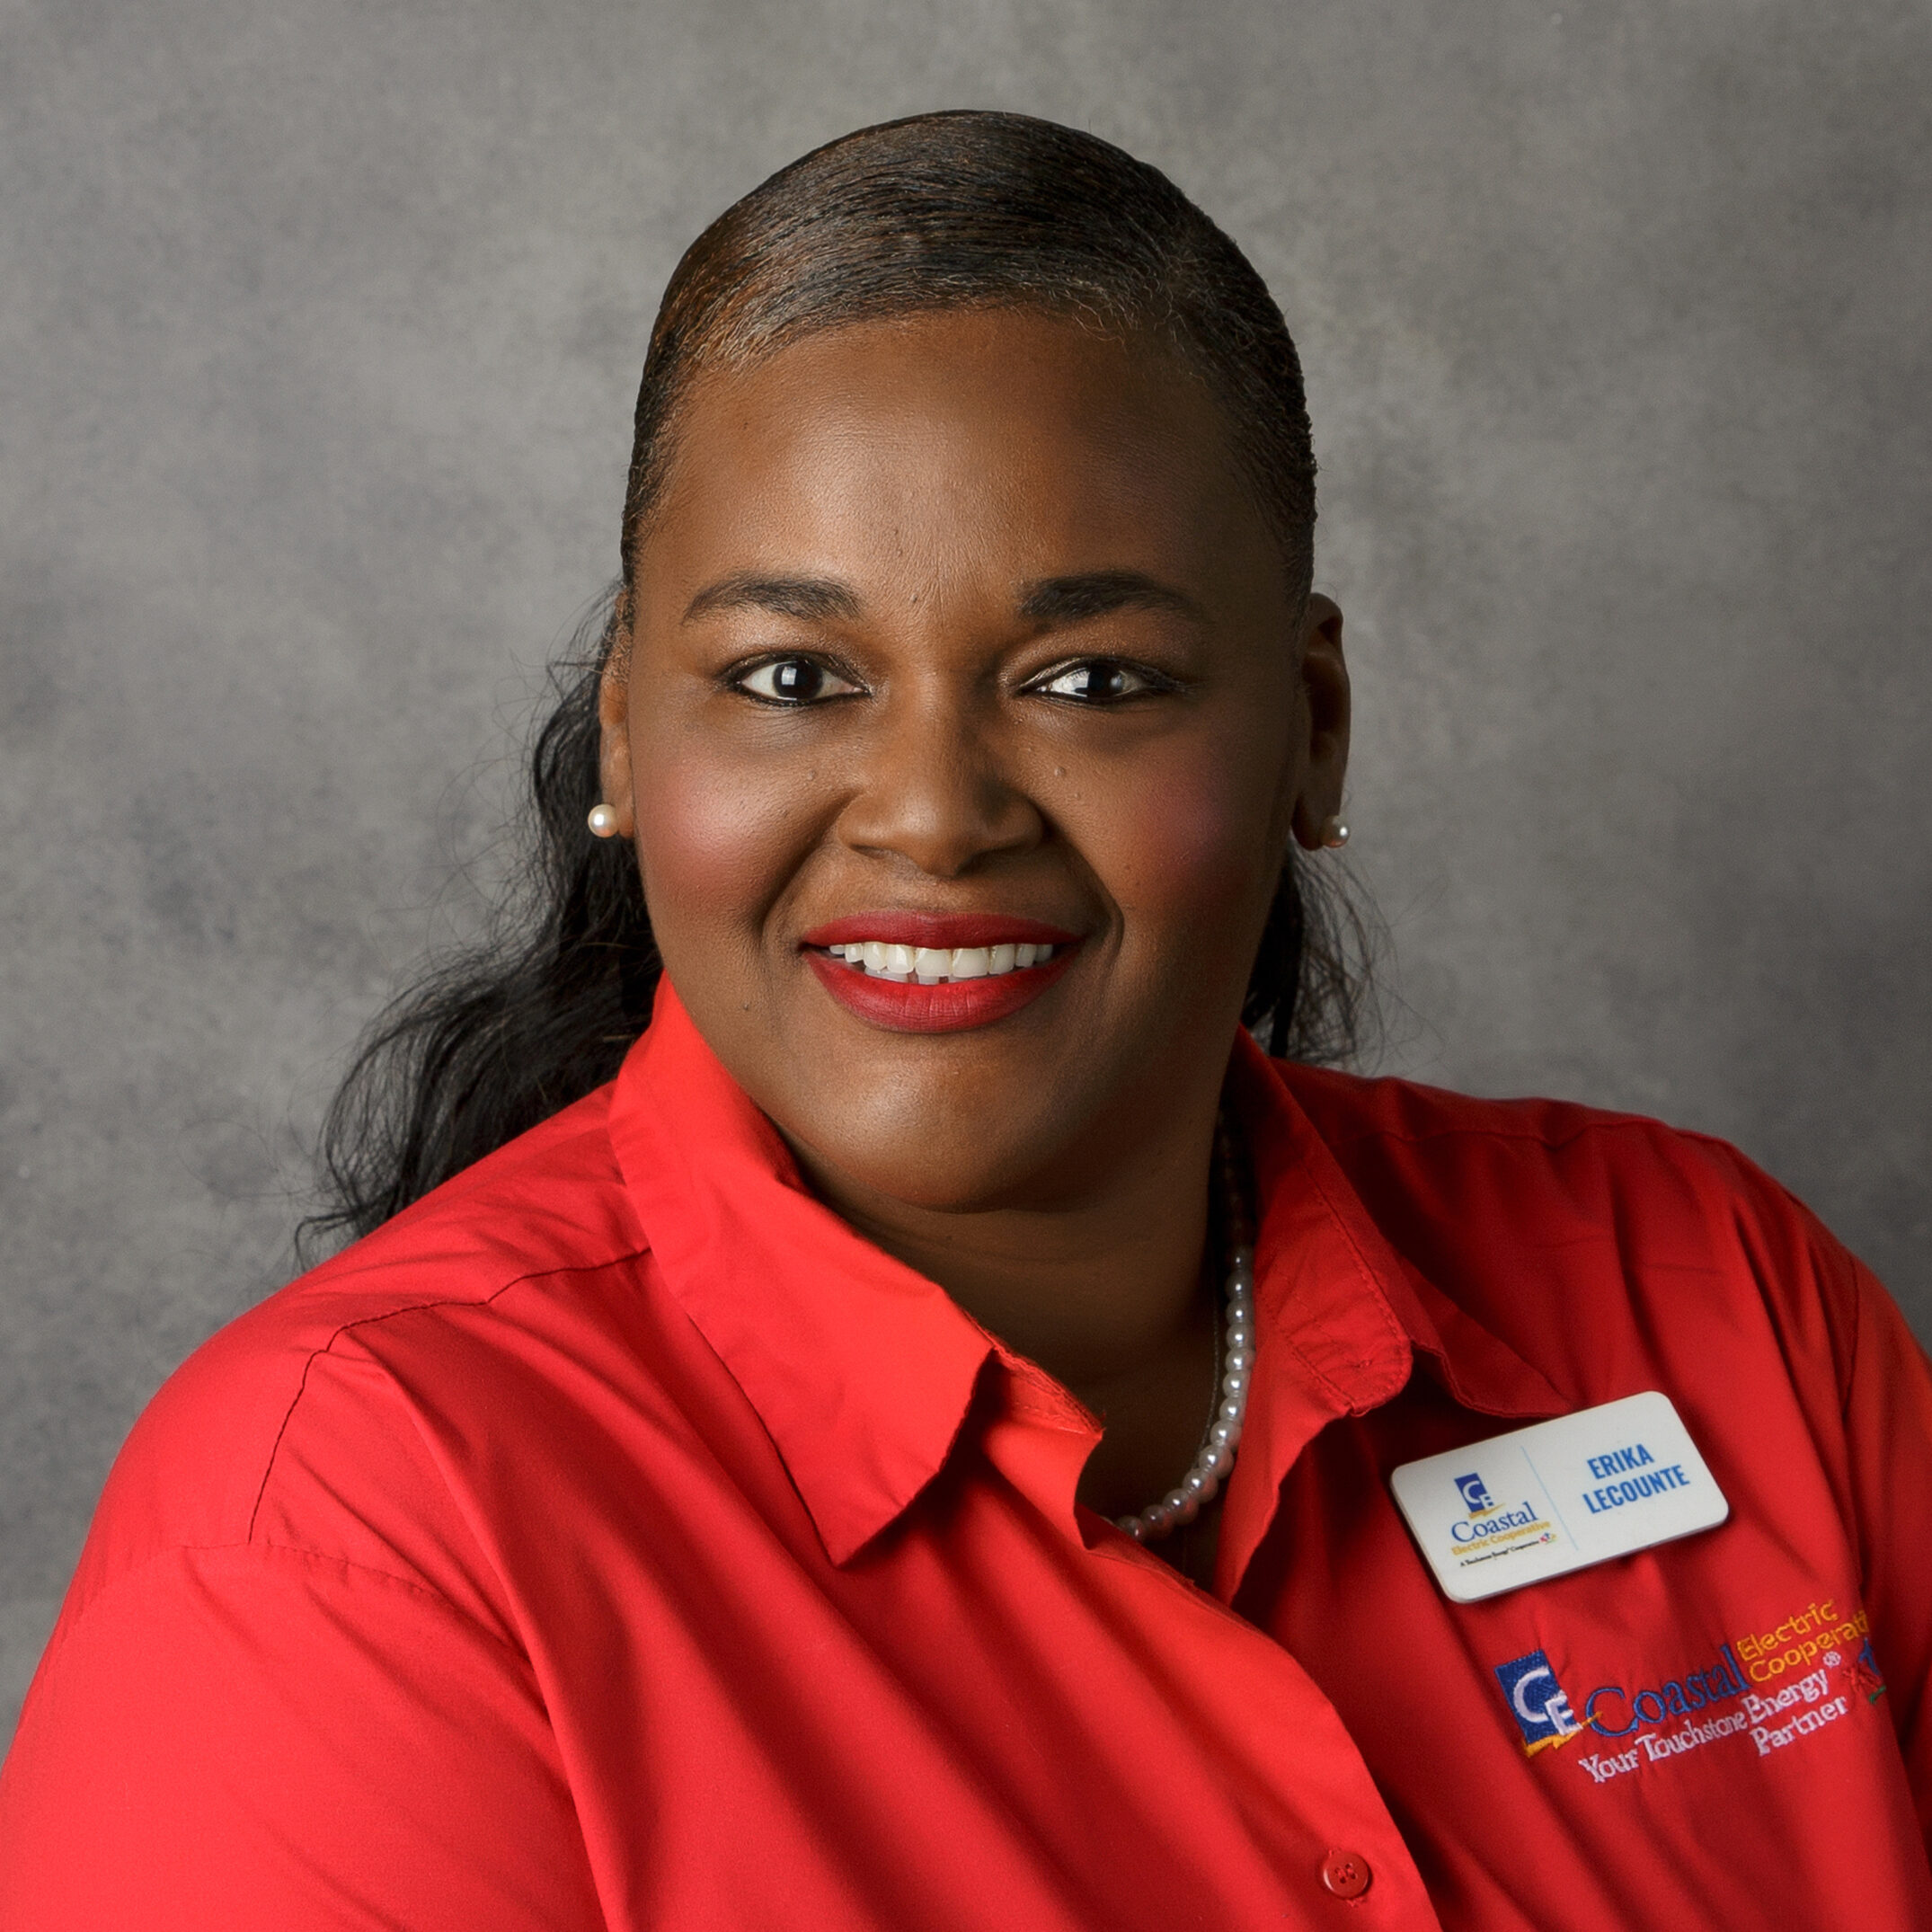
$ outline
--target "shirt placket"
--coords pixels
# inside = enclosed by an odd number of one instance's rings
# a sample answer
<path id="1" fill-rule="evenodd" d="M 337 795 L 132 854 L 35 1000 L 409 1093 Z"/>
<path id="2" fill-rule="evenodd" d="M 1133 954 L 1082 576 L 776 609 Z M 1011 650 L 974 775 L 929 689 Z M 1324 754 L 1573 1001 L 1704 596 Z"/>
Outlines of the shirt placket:
<path id="1" fill-rule="evenodd" d="M 1065 1538 L 1068 1566 L 1096 1565 L 1123 1612 L 1124 1627 L 1154 1633 L 1178 1732 L 1210 1770 L 1195 1792 L 1192 1836 L 1205 1835 L 1212 1811 L 1221 1847 L 1212 1876 L 1226 1925 L 1334 1925 L 1342 1903 L 1354 1908 L 1350 1923 L 1424 1931 L 1439 1924 L 1407 1848 L 1337 1713 L 1289 1650 L 1075 1499 L 1080 1472 L 1101 1432 L 1097 1422 L 1067 1392 L 1032 1366 L 1004 1356 L 980 1401 L 975 1448 Z M 1293 1399 L 1277 1402 L 1269 1462 L 1293 1455 L 1335 1411 L 1305 1396 L 1298 1385 Z"/>

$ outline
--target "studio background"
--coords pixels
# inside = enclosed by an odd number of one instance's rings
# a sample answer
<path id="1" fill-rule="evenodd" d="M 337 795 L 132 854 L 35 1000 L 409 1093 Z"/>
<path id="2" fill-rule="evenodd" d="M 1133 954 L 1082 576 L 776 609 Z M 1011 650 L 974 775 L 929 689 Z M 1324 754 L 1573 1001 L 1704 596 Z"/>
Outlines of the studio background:
<path id="1" fill-rule="evenodd" d="M 0 1103 L 0 1740 L 7 1734 L 114 1449 L 156 1385 L 202 1337 L 286 1279 L 315 1125 L 352 1038 L 424 944 L 474 929 L 546 658 L 613 570 L 630 408 L 652 309 L 678 251 L 726 203 L 802 149 L 860 123 L 940 105 L 1012 106 L 1095 129 L 1165 168 L 1244 244 L 1281 298 L 1304 353 L 1322 473 L 1317 582 L 1343 604 L 1359 700 L 1350 861 L 1392 930 L 1385 1069 L 1488 1093 L 1543 1092 L 1650 1112 L 1733 1139 L 1820 1210 L 1932 1335 L 1927 1173 L 1932 1152 L 1932 731 L 1927 713 L 1932 14 L 1923 4 L 1681 1 L 968 0 L 944 8 L 869 0 L 6 0 L 0 6 L 0 859 L 5 970 Z"/>

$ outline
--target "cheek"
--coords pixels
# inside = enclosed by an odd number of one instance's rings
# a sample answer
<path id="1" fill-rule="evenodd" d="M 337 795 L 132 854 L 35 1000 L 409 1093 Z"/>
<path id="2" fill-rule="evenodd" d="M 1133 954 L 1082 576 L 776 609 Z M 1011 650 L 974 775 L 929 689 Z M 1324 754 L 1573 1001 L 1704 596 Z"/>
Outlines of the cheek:
<path id="1" fill-rule="evenodd" d="M 780 758 L 724 760 L 686 755 L 645 739 L 645 756 L 634 772 L 640 861 L 651 919 L 668 959 L 690 936 L 755 948 L 764 915 L 788 882 L 810 837 L 801 776 Z"/>
<path id="2" fill-rule="evenodd" d="M 1130 947 L 1140 941 L 1159 950 L 1240 940 L 1272 896 L 1282 857 L 1281 831 L 1272 824 L 1272 787 L 1238 759 L 1213 761 L 1178 759 L 1126 772 L 1102 810 L 1092 813 L 1078 842 L 1126 922 Z"/>

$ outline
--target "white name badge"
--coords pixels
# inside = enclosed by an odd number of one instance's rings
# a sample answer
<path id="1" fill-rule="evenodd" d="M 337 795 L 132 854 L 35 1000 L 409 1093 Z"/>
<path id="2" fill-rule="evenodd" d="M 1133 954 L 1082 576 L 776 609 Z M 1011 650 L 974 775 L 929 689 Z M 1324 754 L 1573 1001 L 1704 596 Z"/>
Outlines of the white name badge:
<path id="1" fill-rule="evenodd" d="M 1456 1602 L 1472 1602 L 1712 1528 L 1727 1520 L 1728 1505 L 1667 1396 L 1653 1390 L 1400 1467 L 1390 1476 L 1394 1498 L 1446 1595 Z"/>

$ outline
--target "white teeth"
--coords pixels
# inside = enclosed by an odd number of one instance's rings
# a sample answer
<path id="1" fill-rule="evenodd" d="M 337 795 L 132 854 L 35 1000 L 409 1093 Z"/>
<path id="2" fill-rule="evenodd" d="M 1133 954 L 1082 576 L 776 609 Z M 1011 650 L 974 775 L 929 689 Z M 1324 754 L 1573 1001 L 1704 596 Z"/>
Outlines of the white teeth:
<path id="1" fill-rule="evenodd" d="M 877 941 L 846 943 L 827 948 L 830 954 L 867 973 L 901 982 L 915 979 L 923 986 L 998 975 L 1047 962 L 1055 951 L 1050 945 L 1014 943 L 958 949 L 920 948 Z"/>

